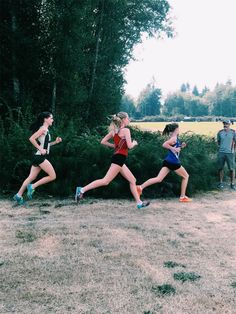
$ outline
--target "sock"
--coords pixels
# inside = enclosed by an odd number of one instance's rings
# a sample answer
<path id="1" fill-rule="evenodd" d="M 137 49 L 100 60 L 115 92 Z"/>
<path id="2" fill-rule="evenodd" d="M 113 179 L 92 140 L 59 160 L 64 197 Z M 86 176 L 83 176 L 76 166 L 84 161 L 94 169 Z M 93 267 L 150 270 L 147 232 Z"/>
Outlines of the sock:
<path id="1" fill-rule="evenodd" d="M 81 193 L 84 193 L 84 190 L 82 186 L 81 191 Z"/>

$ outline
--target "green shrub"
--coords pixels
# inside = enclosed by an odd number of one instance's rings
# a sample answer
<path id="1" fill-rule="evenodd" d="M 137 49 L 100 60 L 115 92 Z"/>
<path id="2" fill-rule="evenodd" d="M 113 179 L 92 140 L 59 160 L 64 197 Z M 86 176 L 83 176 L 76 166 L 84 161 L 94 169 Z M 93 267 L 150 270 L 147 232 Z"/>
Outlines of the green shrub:
<path id="1" fill-rule="evenodd" d="M 20 230 L 16 230 L 16 238 L 21 239 L 23 243 L 24 242 L 32 242 L 36 240 L 37 238 L 35 234 L 33 232 L 29 231 Z"/>
<path id="2" fill-rule="evenodd" d="M 179 273 L 174 273 L 174 275 L 173 276 L 175 280 L 182 281 L 182 283 L 188 281 L 194 282 L 195 281 L 200 279 L 201 277 L 201 276 L 193 272 L 177 272 Z"/>
<path id="3" fill-rule="evenodd" d="M 185 268 L 186 266 L 182 264 L 177 263 L 172 261 L 166 261 L 168 262 L 164 262 L 164 267 L 169 268 L 181 267 Z"/>
<path id="4" fill-rule="evenodd" d="M 78 121 L 72 120 L 66 123 L 61 120 L 51 129 L 53 139 L 58 135 L 62 137 L 63 142 L 51 148 L 50 159 L 57 173 L 57 179 L 51 183 L 40 187 L 36 191 L 45 192 L 57 196 L 68 196 L 73 194 L 77 185 L 84 186 L 92 181 L 103 177 L 109 168 L 112 150 L 100 144 L 101 139 L 107 133 L 107 127 L 100 126 L 92 130 L 81 130 L 81 126 L 77 125 Z M 0 184 L 2 191 L 12 192 L 17 190 L 29 172 L 32 156 L 34 149 L 28 140 L 30 135 L 28 129 L 30 122 L 30 116 L 28 112 L 25 116 L 20 115 L 18 119 L 14 118 L 10 115 L 4 121 L 0 119 L 0 143 L 1 147 L 0 162 Z M 181 162 L 190 175 L 188 191 L 189 196 L 199 191 L 206 191 L 212 189 L 217 178 L 217 171 L 215 160 L 217 148 L 213 140 L 205 136 L 192 135 L 184 135 L 181 139 L 188 143 L 187 147 L 181 152 Z M 157 175 L 162 165 L 162 161 L 167 152 L 162 146 L 164 139 L 159 133 L 143 132 L 136 128 L 131 128 L 132 138 L 137 140 L 139 145 L 129 152 L 129 156 L 126 163 L 137 179 L 137 184 Z M 163 183 L 148 187 L 144 192 L 144 197 L 162 197 L 179 195 L 181 178 L 174 173 L 170 173 L 165 179 Z M 87 193 L 91 196 L 107 198 L 112 197 L 119 198 L 130 197 L 129 183 L 119 175 L 109 186 L 96 189 Z"/>
<path id="5" fill-rule="evenodd" d="M 162 284 L 164 285 L 153 286 L 152 288 L 152 292 L 156 293 L 156 294 L 164 296 L 169 295 L 173 295 L 176 293 L 176 289 L 171 285 L 169 284 Z"/>

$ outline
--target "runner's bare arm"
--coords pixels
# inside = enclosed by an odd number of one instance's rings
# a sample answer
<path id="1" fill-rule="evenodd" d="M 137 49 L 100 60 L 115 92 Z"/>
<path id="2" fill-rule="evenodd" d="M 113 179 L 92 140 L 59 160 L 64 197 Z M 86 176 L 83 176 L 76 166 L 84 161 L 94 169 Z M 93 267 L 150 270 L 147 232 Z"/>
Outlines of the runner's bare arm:
<path id="1" fill-rule="evenodd" d="M 62 142 L 62 139 L 59 137 L 57 137 L 55 141 L 50 142 L 50 146 L 52 146 L 61 142 Z"/>
<path id="2" fill-rule="evenodd" d="M 128 128 L 124 128 L 122 131 L 124 137 L 125 137 L 128 148 L 131 149 L 137 145 L 138 145 L 137 141 L 135 140 L 132 141 L 130 131 Z"/>
<path id="3" fill-rule="evenodd" d="M 172 151 L 172 152 L 176 153 L 180 152 L 180 147 L 177 148 L 172 146 L 172 145 L 176 144 L 177 140 L 177 138 L 178 137 L 174 136 L 172 137 L 163 143 L 163 148 L 165 148 Z"/>
<path id="4" fill-rule="evenodd" d="M 109 141 L 112 137 L 113 139 L 113 133 L 112 131 L 110 132 L 101 140 L 101 144 L 111 148 L 114 148 L 115 147 L 114 143 L 110 143 Z"/>
<path id="5" fill-rule="evenodd" d="M 46 154 L 46 150 L 40 147 L 41 146 L 37 143 L 36 139 L 40 137 L 40 136 L 46 132 L 46 129 L 42 128 L 41 128 L 33 134 L 31 136 L 29 139 L 29 140 L 35 148 L 39 150 L 40 151 L 42 155 Z"/>

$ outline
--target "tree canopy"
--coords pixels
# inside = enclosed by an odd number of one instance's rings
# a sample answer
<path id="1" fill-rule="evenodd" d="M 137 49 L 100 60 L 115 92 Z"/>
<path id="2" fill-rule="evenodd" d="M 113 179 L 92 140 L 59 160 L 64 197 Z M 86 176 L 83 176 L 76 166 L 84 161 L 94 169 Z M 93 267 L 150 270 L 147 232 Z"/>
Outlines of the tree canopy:
<path id="1" fill-rule="evenodd" d="M 106 115 L 118 110 L 123 91 L 124 79 L 123 70 L 132 57 L 132 49 L 135 44 L 141 41 L 141 36 L 145 32 L 150 36 L 157 36 L 164 32 L 171 37 L 172 30 L 168 15 L 170 7 L 166 0 L 131 1 L 123 0 L 96 0 L 92 1 L 56 0 L 1 0 L 0 21 L 0 39 L 1 43 L 0 64 L 0 95 L 1 103 L 12 108 L 24 108 L 30 105 L 33 113 L 48 109 L 59 114 L 72 115 L 79 118 L 86 124 L 92 126 L 102 121 Z"/>

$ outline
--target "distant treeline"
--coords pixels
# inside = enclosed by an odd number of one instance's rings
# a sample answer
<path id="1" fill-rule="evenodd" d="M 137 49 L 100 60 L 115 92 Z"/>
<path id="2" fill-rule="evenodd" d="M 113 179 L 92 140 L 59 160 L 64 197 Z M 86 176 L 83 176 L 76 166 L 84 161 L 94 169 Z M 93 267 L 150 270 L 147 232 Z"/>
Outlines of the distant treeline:
<path id="1" fill-rule="evenodd" d="M 191 89 L 189 84 L 182 84 L 180 90 L 168 94 L 164 101 L 161 100 L 162 93 L 160 89 L 156 87 L 154 83 L 148 85 L 140 94 L 136 102 L 130 96 L 126 95 L 122 98 L 122 109 L 130 114 L 134 119 L 142 119 L 145 117 L 152 116 L 152 121 L 161 121 L 159 116 L 162 116 L 164 120 L 170 117 L 179 117 L 181 121 L 185 116 L 192 117 L 192 120 L 203 120 L 199 117 L 204 117 L 205 121 L 207 116 L 214 117 L 232 117 L 230 118 L 236 117 L 236 87 L 232 85 L 230 80 L 223 84 L 217 84 L 212 91 L 206 86 L 200 93 L 196 85 Z"/>

